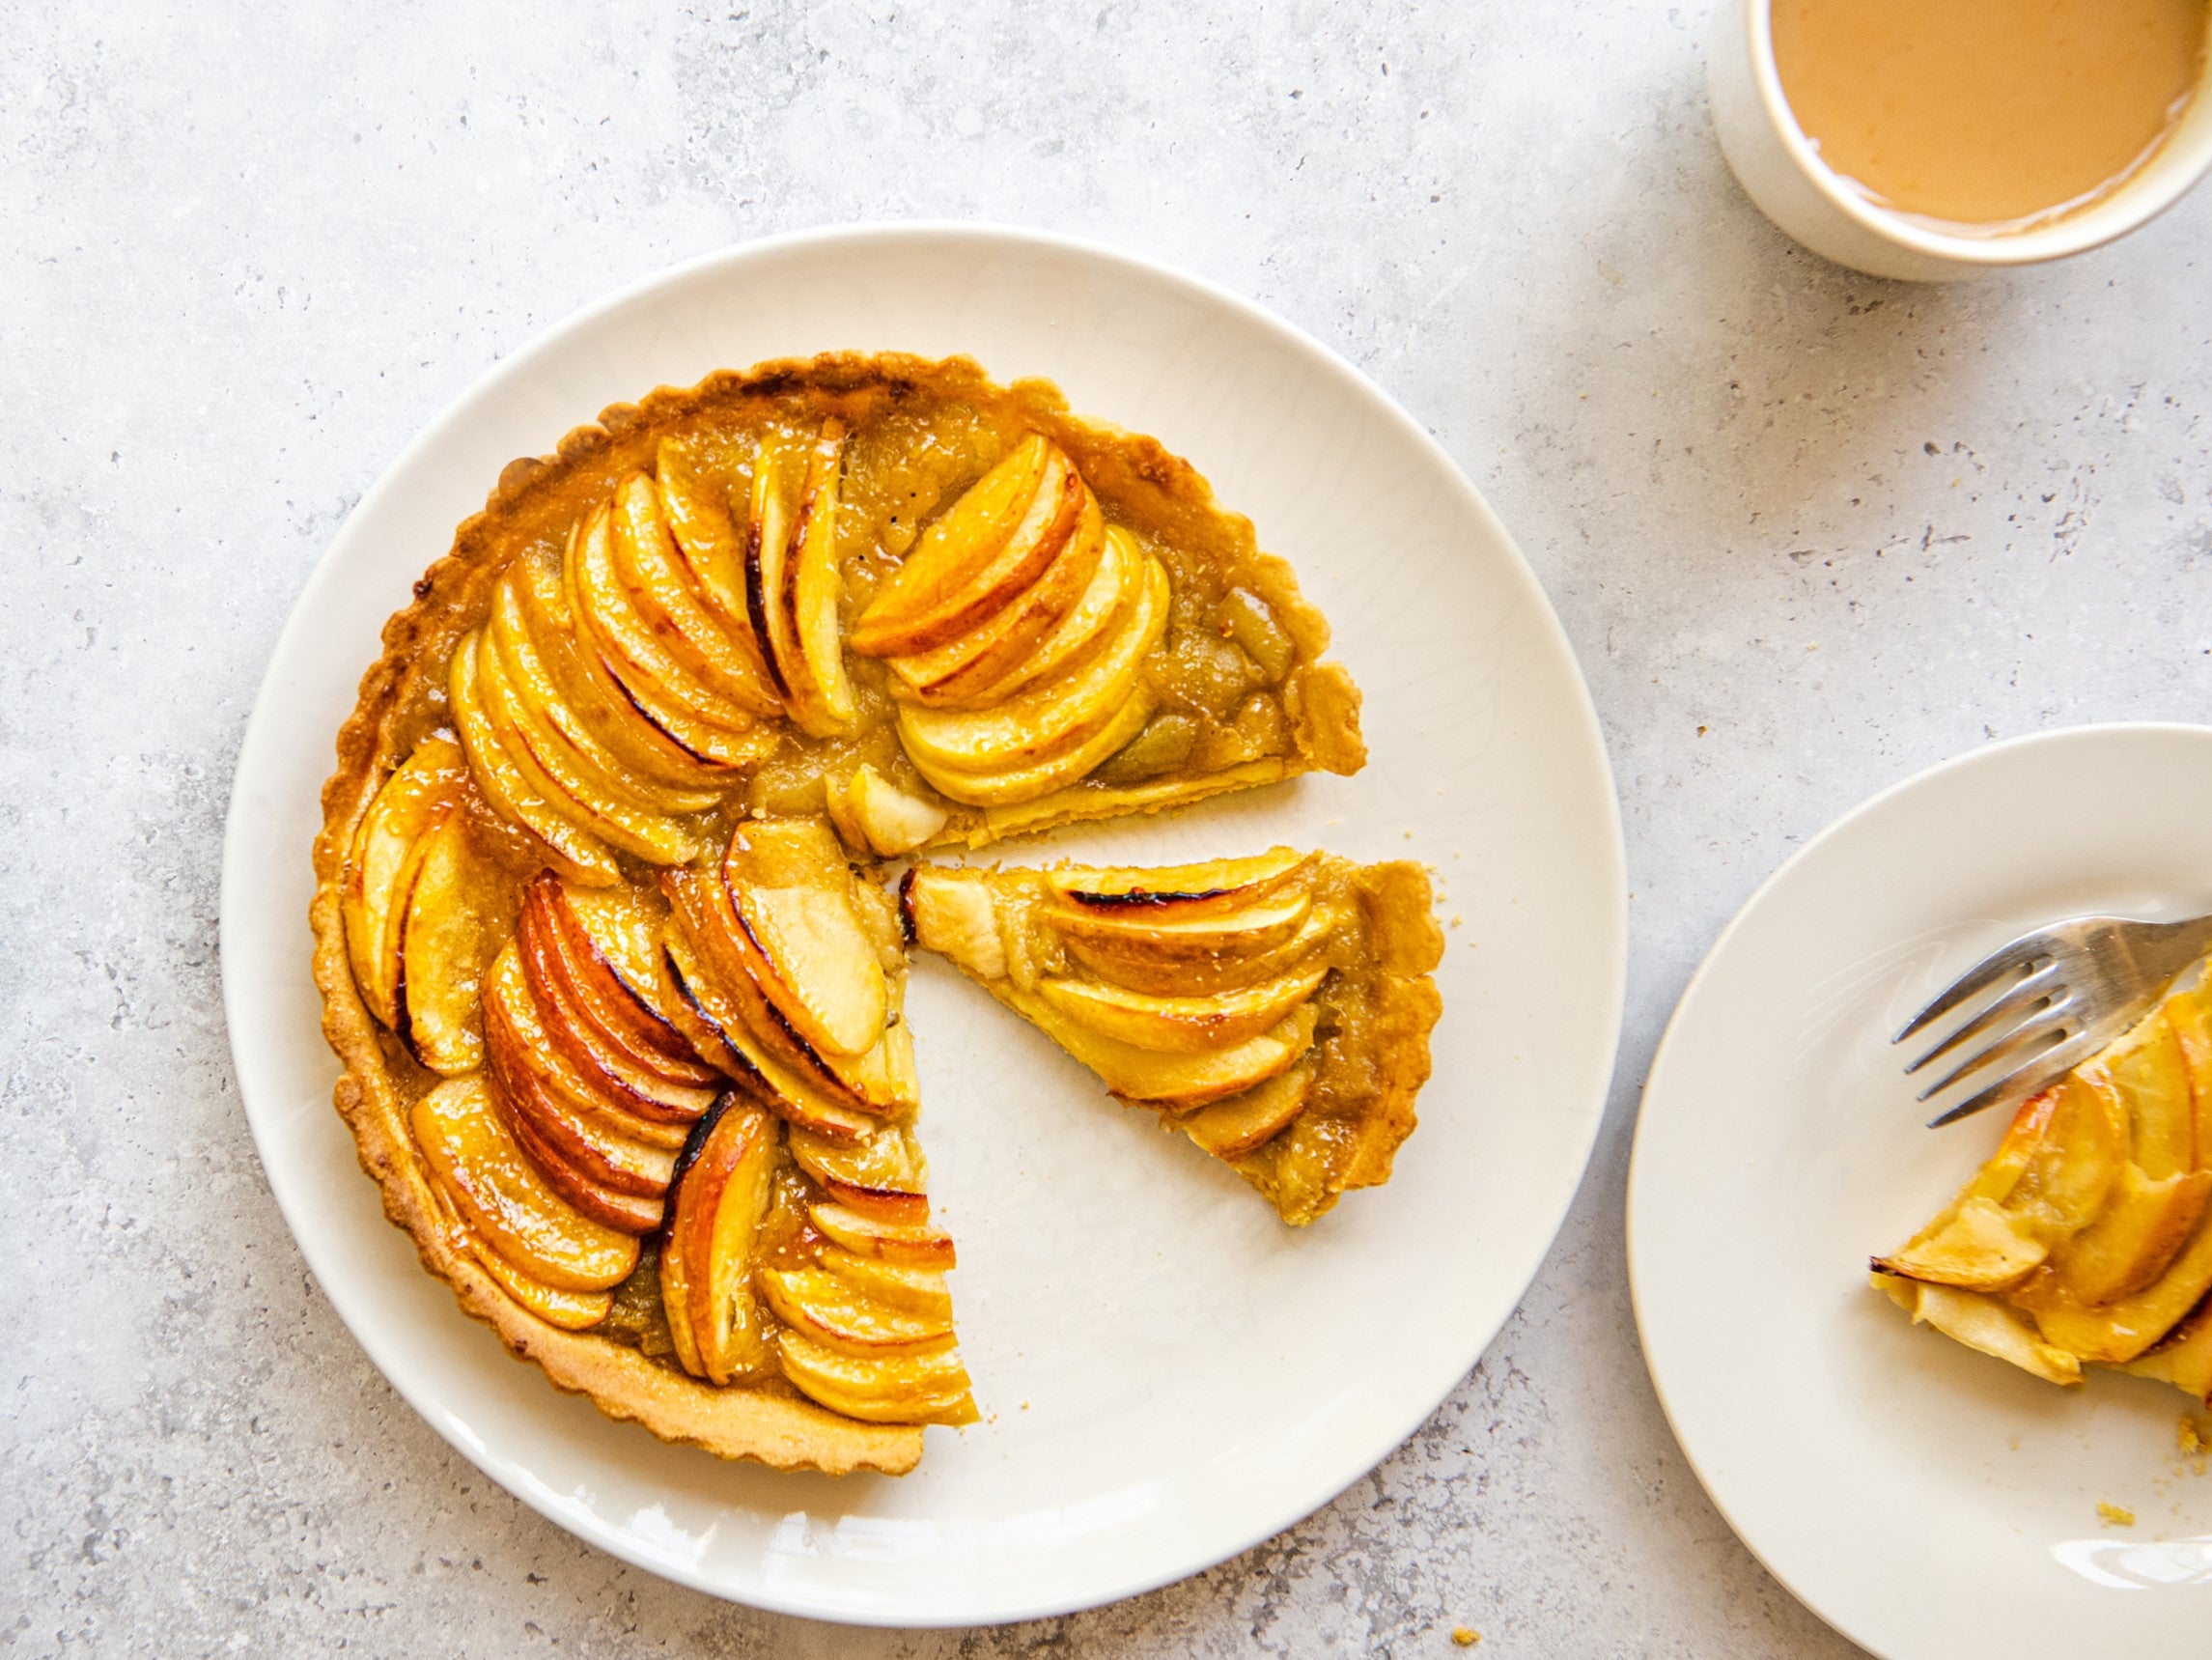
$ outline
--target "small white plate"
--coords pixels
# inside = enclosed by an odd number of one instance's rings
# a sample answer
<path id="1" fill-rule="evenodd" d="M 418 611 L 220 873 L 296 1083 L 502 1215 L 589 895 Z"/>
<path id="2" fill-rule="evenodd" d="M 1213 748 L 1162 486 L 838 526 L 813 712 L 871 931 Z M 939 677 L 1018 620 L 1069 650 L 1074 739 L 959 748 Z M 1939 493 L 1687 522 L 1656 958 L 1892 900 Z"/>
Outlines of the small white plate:
<path id="1" fill-rule="evenodd" d="M 2003 942 L 2053 920 L 2096 912 L 2162 919 L 2212 912 L 2212 727 L 2134 725 L 2080 728 L 1996 745 L 1941 765 L 1862 804 L 1796 855 L 1745 905 L 1691 982 L 1659 1049 L 1644 1092 L 1631 1175 L 1628 1236 L 1633 1287 L 1646 1359 L 1670 1422 L 1708 1491 L 1750 1551 L 1824 1619 L 1886 1660 L 2077 1660 L 2093 1655 L 2204 1654 L 2212 1626 L 2212 1479 L 2189 1469 L 2175 1444 L 2187 1398 L 2169 1386 L 2095 1371 L 2081 1391 L 2057 1389 L 1919 1327 L 1865 1283 L 1866 1258 L 1903 1243 L 1996 1147 L 2004 1115 L 1987 1114 L 1931 1133 L 1889 1037 L 1950 980 Z M 2100 1502 L 2133 1511 L 2136 1527 L 2107 1525 Z"/>
<path id="2" fill-rule="evenodd" d="M 1414 422 L 1337 358 L 1252 306 L 1151 264 L 1053 239 L 974 228 L 890 227 L 814 234 L 751 245 L 668 272 L 548 332 L 484 378 L 398 460 L 347 521 L 294 608 L 248 727 L 228 827 L 222 896 L 224 993 L 244 1102 L 273 1190 L 319 1281 L 375 1363 L 431 1423 L 490 1477 L 574 1533 L 658 1573 L 740 1601 L 828 1618 L 892 1624 L 980 1623 L 1047 1615 L 1128 1595 L 1204 1568 L 1298 1521 L 1387 1455 L 1473 1365 L 1538 1267 L 1584 1168 L 1609 1080 L 1624 983 L 1624 876 L 1617 816 L 1600 733 L 1570 651 L 1527 566 L 1471 488 Z M 905 1479 L 792 1477 L 664 1446 L 554 1391 L 464 1316 L 383 1217 L 329 1099 L 335 1076 L 308 972 L 309 848 L 334 741 L 386 619 L 513 457 L 542 453 L 607 404 L 768 358 L 836 349 L 974 354 L 996 378 L 1051 377 L 1080 411 L 1154 435 L 1194 463 L 1297 570 L 1364 692 L 1370 767 L 1226 800 L 1180 816 L 993 850 L 1018 862 L 1106 849 L 1163 862 L 1294 843 L 1433 863 L 1451 928 L 1434 1075 L 1393 1183 L 1296 1232 L 1222 1168 L 1108 1101 L 1095 1079 L 940 964 L 921 964 L 912 991 L 934 1196 L 962 1252 L 953 1290 L 985 1421 L 964 1433 L 931 1430 L 922 1469 Z"/>

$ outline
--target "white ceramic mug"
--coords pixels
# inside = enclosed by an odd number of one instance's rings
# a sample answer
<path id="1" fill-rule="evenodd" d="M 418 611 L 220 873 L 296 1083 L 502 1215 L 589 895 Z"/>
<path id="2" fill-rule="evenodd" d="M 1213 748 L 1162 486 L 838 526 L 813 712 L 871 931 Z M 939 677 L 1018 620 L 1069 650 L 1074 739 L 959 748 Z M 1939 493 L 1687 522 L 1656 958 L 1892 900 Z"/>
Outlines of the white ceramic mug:
<path id="1" fill-rule="evenodd" d="M 1876 275 L 1906 280 L 1955 280 L 2068 256 L 2101 245 L 2142 225 L 2173 204 L 2212 167 L 2212 87 L 2201 86 L 2167 141 L 2123 185 L 2087 207 L 2040 227 L 2015 233 L 1977 236 L 1951 234 L 1878 206 L 1829 169 L 1799 126 L 1783 93 L 1775 58 L 1769 0 L 1722 0 L 1708 46 L 1708 85 L 1712 114 L 1723 153 L 1748 194 L 1768 217 L 1797 241 L 1833 261 Z"/>

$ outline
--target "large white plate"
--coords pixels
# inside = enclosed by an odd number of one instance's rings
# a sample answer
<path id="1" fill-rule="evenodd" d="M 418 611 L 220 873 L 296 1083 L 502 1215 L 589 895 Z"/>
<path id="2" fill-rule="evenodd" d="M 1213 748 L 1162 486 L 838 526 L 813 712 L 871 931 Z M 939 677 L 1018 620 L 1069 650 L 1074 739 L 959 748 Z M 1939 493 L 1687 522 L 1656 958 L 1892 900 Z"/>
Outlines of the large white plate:
<path id="1" fill-rule="evenodd" d="M 1628 1237 L 1634 1292 L 1646 1358 L 1669 1421 L 1707 1489 L 1748 1546 L 1818 1615 L 1887 1660 L 2205 1653 L 2212 1620 L 2212 1480 L 2186 1468 L 2175 1443 L 2185 1397 L 2168 1386 L 2095 1371 L 2082 1391 L 2060 1390 L 1918 1328 L 1864 1282 L 1867 1256 L 1900 1245 L 1996 1147 L 2002 1113 L 1929 1132 L 1888 1037 L 1957 974 L 2008 939 L 2063 916 L 2098 912 L 2168 918 L 2212 911 L 2212 727 L 2134 725 L 2081 728 L 1989 746 L 1929 771 L 1861 806 L 1799 853 L 1748 902 L 1691 982 L 1655 1058 L 1644 1094 L 1631 1174 Z M 2105 1525 L 2100 1502 L 2133 1510 L 2137 1527 Z"/>
<path id="2" fill-rule="evenodd" d="M 271 663 L 244 743 L 228 828 L 221 905 L 225 998 L 244 1102 L 274 1192 L 319 1281 L 377 1365 L 434 1426 L 494 1479 L 573 1532 L 658 1573 L 741 1601 L 842 1620 L 909 1624 L 1001 1621 L 1092 1605 L 1196 1572 L 1302 1518 L 1385 1457 L 1472 1366 L 1539 1265 L 1585 1165 L 1610 1074 L 1623 987 L 1624 880 L 1617 816 L 1599 731 L 1570 651 L 1528 568 L 1472 489 L 1413 421 L 1339 359 L 1246 303 L 1151 264 L 1054 239 L 972 228 L 886 227 L 808 235 L 740 248 L 668 272 L 554 329 L 483 379 L 396 462 L 349 519 L 301 596 Z M 933 1430 L 921 1471 L 906 1479 L 790 1477 L 663 1446 L 555 1393 L 459 1311 L 382 1216 L 328 1098 L 335 1076 L 308 975 L 309 847 L 334 739 L 384 621 L 513 457 L 541 453 L 605 405 L 723 367 L 835 348 L 973 354 L 997 377 L 1050 376 L 1080 410 L 1154 435 L 1193 461 L 1298 571 L 1363 689 L 1373 761 L 1356 779 L 1313 778 L 1167 819 L 1009 849 L 1016 860 L 1116 847 L 1166 861 L 1291 842 L 1434 863 L 1451 929 L 1434 1077 L 1390 1187 L 1354 1196 L 1310 1231 L 1290 1231 L 1227 1171 L 1122 1109 L 1049 1042 L 935 964 L 912 988 L 935 1198 L 962 1247 L 954 1292 L 986 1421 L 963 1434 Z"/>

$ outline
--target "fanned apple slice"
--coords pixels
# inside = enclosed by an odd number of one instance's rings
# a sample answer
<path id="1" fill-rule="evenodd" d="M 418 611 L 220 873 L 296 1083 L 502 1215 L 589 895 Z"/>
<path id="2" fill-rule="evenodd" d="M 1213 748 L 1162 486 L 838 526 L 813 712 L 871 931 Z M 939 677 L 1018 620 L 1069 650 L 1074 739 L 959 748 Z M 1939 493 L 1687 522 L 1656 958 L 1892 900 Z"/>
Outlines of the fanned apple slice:
<path id="1" fill-rule="evenodd" d="M 849 641 L 856 652 L 873 657 L 894 657 L 926 649 L 956 634 L 985 573 L 1030 516 L 1050 511 L 1050 500 L 1038 504 L 1057 452 L 1048 439 L 1031 435 L 960 496 L 953 506 L 926 528 L 895 576 L 856 620 Z M 947 614 L 954 616 L 953 627 L 944 626 Z"/>
<path id="2" fill-rule="evenodd" d="M 1911 1280 L 1974 1290 L 1998 1289 L 2016 1284 L 2046 1261 L 2050 1248 L 2028 1233 L 2022 1224 L 1988 1197 L 1974 1197 L 1961 1204 L 1942 1226 L 1915 1240 L 1893 1255 L 1874 1260 L 1874 1270 Z"/>
<path id="3" fill-rule="evenodd" d="M 930 1314 L 878 1300 L 843 1279 L 818 1268 L 791 1270 L 764 1269 L 758 1277 L 772 1311 L 789 1327 L 812 1340 L 847 1354 L 869 1356 L 908 1353 L 939 1347 L 953 1338 L 953 1324 L 949 1314 Z"/>
<path id="4" fill-rule="evenodd" d="M 522 598 L 523 571 L 538 569 L 535 560 L 518 561 L 495 589 L 486 633 L 513 694 L 536 724 L 549 729 L 564 749 L 569 764 L 595 793 L 611 796 L 637 809 L 672 817 L 702 812 L 717 804 L 727 790 L 686 787 L 665 782 L 626 759 L 594 732 L 593 722 L 561 689 L 531 630 Z M 608 720 L 598 696 L 589 699 L 600 722 Z M 622 724 L 636 725 L 632 716 Z"/>
<path id="5" fill-rule="evenodd" d="M 441 1083 L 414 1105 L 409 1121 L 428 1167 L 463 1221 L 516 1268 L 557 1290 L 602 1292 L 622 1281 L 635 1267 L 639 1253 L 636 1239 L 590 1222 L 549 1189 L 515 1141 L 490 1103 L 490 1091 L 481 1074 Z"/>
<path id="6" fill-rule="evenodd" d="M 477 849 L 467 814 L 457 796 L 424 831 L 402 914 L 399 946 L 401 971 L 396 990 L 396 1031 L 422 1065 L 449 1077 L 475 1070 L 485 1062 L 478 993 L 486 969 L 515 926 L 516 909 L 512 885 Z"/>
<path id="7" fill-rule="evenodd" d="M 1181 921 L 1238 914 L 1292 887 L 1309 888 L 1321 856 L 1279 846 L 1262 855 L 1237 859 L 1219 859 L 1192 865 L 1150 868 L 1127 867 L 1087 868 L 1073 867 L 1046 873 L 1049 887 L 1063 900 L 1085 910 Z"/>
<path id="8" fill-rule="evenodd" d="M 2181 1047 L 2193 1101 L 2193 1168 L 2212 1168 L 2212 1024 L 2208 1024 L 2200 994 L 2194 992 L 2176 994 L 2169 998 L 2161 1010 Z"/>
<path id="9" fill-rule="evenodd" d="M 578 888 L 558 883 L 546 911 L 562 939 L 566 958 L 598 993 L 598 1006 L 619 1021 L 621 1029 L 605 1027 L 656 1072 L 677 1084 L 713 1088 L 719 1074 L 687 1041 L 665 1004 L 665 978 L 659 968 L 661 927 L 667 916 L 665 907 L 651 903 L 652 891 L 625 888 L 611 891 Z"/>
<path id="10" fill-rule="evenodd" d="M 664 1305 L 672 1327 L 686 1328 L 677 1349 L 686 1368 L 718 1385 L 767 1369 L 771 1363 L 767 1325 L 752 1290 L 758 1234 L 768 1211 L 778 1136 L 775 1121 L 755 1106 L 733 1099 L 701 1124 L 676 1182 L 674 1210 L 659 1265 Z"/>
<path id="11" fill-rule="evenodd" d="M 484 710 L 507 755 L 533 793 L 583 831 L 651 863 L 677 863 L 697 856 L 699 845 L 695 830 L 678 820 L 601 788 L 577 754 L 547 722 L 542 721 L 512 687 L 488 632 L 475 634 L 476 682 Z"/>
<path id="12" fill-rule="evenodd" d="M 746 649 L 706 610 L 687 586 L 679 552 L 661 512 L 661 498 L 651 476 L 639 470 L 627 476 L 615 489 L 610 524 L 613 573 L 634 611 L 669 654 L 691 677 L 757 717 L 781 714 L 783 700 Z"/>
<path id="13" fill-rule="evenodd" d="M 834 1055 L 856 1055 L 876 1045 L 884 1029 L 888 1008 L 885 977 L 874 944 L 864 933 L 850 895 L 852 877 L 826 824 L 812 818 L 748 821 L 736 828 L 721 868 L 737 920 L 736 940 L 762 990 L 809 1045 Z"/>
<path id="14" fill-rule="evenodd" d="M 2170 1334 L 2212 1288 L 2212 1231 L 2200 1220 L 2197 1231 L 2153 1284 L 2099 1308 L 2084 1308 L 2059 1294 L 2034 1298 L 2029 1308 L 2044 1339 L 2086 1362 L 2116 1364 L 2133 1360 Z"/>
<path id="15" fill-rule="evenodd" d="M 1102 1034 L 1072 1018 L 1039 995 L 1009 985 L 992 988 L 1005 1001 L 1100 1077 L 1113 1095 L 1132 1102 L 1190 1109 L 1240 1093 L 1289 1069 L 1310 1046 L 1317 1013 L 1310 1004 L 1301 1007 L 1273 1029 L 1230 1048 L 1182 1055 L 1144 1049 Z"/>
<path id="16" fill-rule="evenodd" d="M 461 747 L 442 736 L 425 738 L 378 790 L 354 833 L 340 895 L 349 957 L 357 988 L 376 1018 L 389 1028 L 398 1024 L 399 930 L 406 891 L 412 875 L 410 866 L 425 830 L 466 782 L 467 769 Z"/>
<path id="17" fill-rule="evenodd" d="M 835 1203 L 892 1223 L 916 1224 L 927 1222 L 926 1166 L 910 1121 L 883 1125 L 855 1141 L 837 1141 L 795 1126 L 788 1131 L 788 1144 L 797 1166 L 819 1184 Z"/>
<path id="18" fill-rule="evenodd" d="M 821 1267 L 874 1300 L 915 1312 L 950 1321 L 952 1303 L 943 1271 L 905 1266 L 854 1253 L 837 1246 L 826 1246 L 818 1253 Z"/>
<path id="19" fill-rule="evenodd" d="M 894 858 L 923 845 L 944 829 L 949 816 L 945 809 L 891 783 L 871 764 L 863 763 L 848 778 L 832 774 L 824 778 L 827 811 L 846 843 L 858 851 Z"/>
<path id="20" fill-rule="evenodd" d="M 745 596 L 745 529 L 730 515 L 727 492 L 700 478 L 675 444 L 663 439 L 657 454 L 655 471 L 663 513 L 683 557 L 692 584 L 708 607 L 748 658 L 764 681 L 769 677 L 762 645 L 753 632 Z"/>
<path id="21" fill-rule="evenodd" d="M 785 565 L 790 556 L 790 520 L 783 480 L 783 454 L 773 438 L 764 437 L 755 456 L 744 546 L 744 574 L 747 613 L 770 679 L 788 704 L 793 696 L 787 669 L 798 654 L 790 618 L 783 606 Z"/>
<path id="22" fill-rule="evenodd" d="M 837 1246 L 864 1257 L 903 1266 L 945 1271 L 957 1267 L 955 1245 L 950 1236 L 931 1223 L 911 1224 L 895 1223 L 831 1202 L 811 1205 L 808 1215 L 817 1229 Z"/>
<path id="23" fill-rule="evenodd" d="M 1100 560 L 1080 597 L 1022 660 L 1010 665 L 994 680 L 970 685 L 965 673 L 931 695 L 910 688 L 916 701 L 951 707 L 984 708 L 1008 700 L 1032 686 L 1053 678 L 1092 652 L 1138 595 L 1154 562 L 1132 534 L 1118 526 L 1106 526 Z M 892 683 L 895 695 L 907 683 L 902 678 Z"/>
<path id="24" fill-rule="evenodd" d="M 848 1417 L 871 1422 L 965 1424 L 977 1421 L 969 1378 L 953 1345 L 930 1352 L 864 1358 L 844 1354 L 789 1329 L 779 1336 L 783 1373 L 792 1384 L 820 1404 Z"/>
<path id="25" fill-rule="evenodd" d="M 1241 990 L 1279 977 L 1323 956 L 1345 923 L 1343 912 L 1319 904 L 1308 911 L 1292 938 L 1273 947 L 1251 950 L 1242 946 L 1209 955 L 1161 959 L 1142 950 L 1128 950 L 1120 941 L 1060 936 L 1072 959 L 1098 977 L 1128 989 L 1165 996 L 1217 994 Z"/>
<path id="26" fill-rule="evenodd" d="M 703 1091 L 673 1100 L 657 1089 L 637 1087 L 628 1079 L 590 1062 L 588 1050 L 546 1027 L 541 995 L 532 987 L 525 958 L 518 941 L 502 953 L 485 981 L 486 1014 L 502 1014 L 532 1072 L 581 1110 L 611 1118 L 614 1114 L 666 1125 L 688 1124 L 701 1114 L 691 1107 Z"/>
<path id="27" fill-rule="evenodd" d="M 1179 966 L 1229 957 L 1250 960 L 1298 941 L 1314 907 L 1310 891 L 1294 887 L 1243 912 L 1190 918 L 1153 914 L 1138 907 L 1103 910 L 1053 902 L 1043 912 L 1046 922 L 1074 948 L 1086 949 L 1118 964 L 1149 963 Z"/>
<path id="28" fill-rule="evenodd" d="M 1309 964 L 1276 978 L 1238 991 L 1197 996 L 1160 996 L 1082 978 L 1050 977 L 1039 982 L 1038 993 L 1067 1017 L 1107 1038 L 1152 1051 L 1195 1054 L 1230 1048 L 1252 1040 L 1276 1026 L 1309 999 L 1330 971 L 1326 964 Z"/>
<path id="29" fill-rule="evenodd" d="M 853 724 L 858 705 L 844 664 L 839 611 L 843 584 L 837 549 L 837 526 L 845 426 L 837 418 L 826 418 L 809 449 L 798 512 L 790 531 L 791 550 L 784 562 L 781 601 L 792 654 L 782 661 L 783 680 L 793 693 L 791 714 L 801 729 L 816 737 L 832 736 Z"/>
<path id="30" fill-rule="evenodd" d="M 1247 1156 L 1278 1136 L 1302 1114 L 1310 1097 L 1314 1081 L 1312 1064 L 1304 1063 L 1244 1093 L 1215 1103 L 1173 1120 L 1174 1127 L 1186 1134 L 1196 1145 L 1218 1159 L 1232 1162 Z"/>
<path id="31" fill-rule="evenodd" d="M 1141 661 L 1165 632 L 1169 607 L 1168 579 L 1157 561 L 1148 561 L 1145 583 L 1120 623 L 1096 653 L 1061 676 L 997 707 L 982 711 L 942 711 L 902 705 L 899 716 L 900 740 L 916 765 L 966 772 L 999 771 L 1050 759 L 1088 739 L 1129 703 L 1138 683 Z"/>
<path id="32" fill-rule="evenodd" d="M 2212 1404 L 2212 1303 L 2202 1304 L 2160 1343 L 2118 1368 L 2130 1374 L 2170 1383 L 2206 1404 Z"/>
<path id="33" fill-rule="evenodd" d="M 932 650 L 891 660 L 900 694 L 925 704 L 956 704 L 977 691 L 1000 684 L 1030 661 L 1038 645 L 1082 599 L 1097 574 L 1106 549 L 1106 528 L 1096 501 L 1086 492 L 1073 504 L 1078 519 L 1059 552 L 1033 582 L 975 626 Z"/>
<path id="34" fill-rule="evenodd" d="M 971 773 L 952 771 L 915 758 L 915 766 L 932 786 L 949 799 L 968 804 L 990 806 L 1033 802 L 1078 781 L 1137 736 L 1158 707 L 1157 695 L 1140 681 L 1128 700 L 1104 727 L 1078 746 L 1046 761 L 1002 772 Z"/>
<path id="35" fill-rule="evenodd" d="M 734 764 L 718 761 L 682 742 L 617 681 L 595 642 L 578 628 L 569 601 L 565 573 L 569 559 L 551 565 L 528 553 L 515 561 L 503 581 L 513 589 L 524 628 L 558 697 L 580 717 L 633 775 L 678 791 L 718 801 L 743 780 Z M 583 527 L 579 521 L 570 536 L 571 554 Z M 666 810 L 681 810 L 671 802 Z"/>
<path id="36" fill-rule="evenodd" d="M 2081 1363 L 2074 1355 L 2042 1340 L 2030 1321 L 1993 1296 L 1876 1273 L 1872 1281 L 1911 1313 L 1916 1324 L 1925 1323 L 1960 1343 L 2007 1362 L 2047 1381 L 2068 1386 L 2082 1382 Z"/>
<path id="37" fill-rule="evenodd" d="M 533 1279 L 511 1263 L 462 1221 L 443 1185 L 434 1177 L 427 1186 L 433 1208 L 452 1249 L 479 1266 L 505 1294 L 539 1318 L 564 1330 L 582 1331 L 600 1324 L 611 1312 L 612 1297 L 609 1292 L 581 1292 L 561 1290 Z"/>
<path id="38" fill-rule="evenodd" d="M 509 754 L 484 704 L 478 685 L 476 636 L 471 633 L 455 649 L 450 669 L 449 697 L 473 776 L 483 796 L 500 817 L 534 837 L 556 866 L 585 886 L 612 886 L 621 881 L 621 868 L 600 838 L 581 829 L 536 791 Z"/>
<path id="39" fill-rule="evenodd" d="M 2102 1308 L 2154 1284 L 2197 1227 L 2212 1189 L 2212 1171 L 2175 1171 L 2162 1178 L 2151 1179 L 2137 1163 L 2125 1165 L 2118 1188 L 2098 1219 L 2070 1241 L 2057 1269 L 2057 1282 L 2067 1297 L 2086 1308 Z"/>
<path id="40" fill-rule="evenodd" d="M 2162 1008 L 2149 1014 L 2117 1043 L 2081 1070 L 2101 1072 L 2127 1106 L 2134 1160 L 2147 1176 L 2157 1181 L 2195 1168 L 2194 1102 L 2186 1055 L 2176 1033 Z"/>

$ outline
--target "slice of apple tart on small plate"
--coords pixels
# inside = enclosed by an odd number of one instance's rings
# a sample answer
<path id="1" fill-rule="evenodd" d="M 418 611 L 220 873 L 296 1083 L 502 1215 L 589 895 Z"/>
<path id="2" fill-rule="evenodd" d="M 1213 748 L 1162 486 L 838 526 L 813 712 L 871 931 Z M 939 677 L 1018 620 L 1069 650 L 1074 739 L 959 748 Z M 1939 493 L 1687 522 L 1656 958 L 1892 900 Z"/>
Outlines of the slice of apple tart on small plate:
<path id="1" fill-rule="evenodd" d="M 1346 1190 L 1386 1182 L 1396 1150 L 1414 1128 L 1414 1099 L 1429 1074 L 1428 1035 L 1442 1008 L 1431 977 L 1443 950 L 1425 870 L 1409 860 L 1364 865 L 1331 855 L 1277 848 L 1256 857 L 1154 869 L 1057 865 L 1043 869 L 914 868 L 901 883 L 904 922 L 914 943 L 944 956 L 1098 1075 L 1119 1101 L 1145 1108 L 1251 1183 L 1290 1224 L 1304 1225 L 1329 1211 Z"/>

